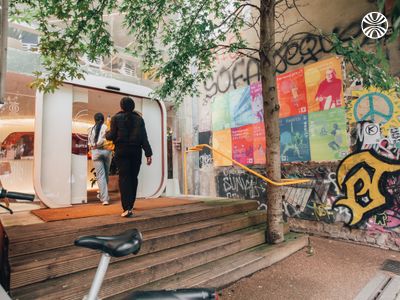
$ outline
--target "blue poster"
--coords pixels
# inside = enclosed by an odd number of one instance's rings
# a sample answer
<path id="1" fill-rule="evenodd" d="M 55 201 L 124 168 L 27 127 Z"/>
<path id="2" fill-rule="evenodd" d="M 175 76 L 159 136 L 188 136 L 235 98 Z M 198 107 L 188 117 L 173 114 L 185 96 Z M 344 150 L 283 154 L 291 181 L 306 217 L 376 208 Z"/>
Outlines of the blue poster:
<path id="1" fill-rule="evenodd" d="M 245 86 L 247 87 L 237 89 L 232 91 L 227 94 L 229 101 L 231 121 L 231 128 L 234 128 L 246 125 L 255 123 L 254 115 L 252 111 L 250 90 L 250 86 Z"/>
<path id="2" fill-rule="evenodd" d="M 280 119 L 280 140 L 281 162 L 310 161 L 310 150 L 308 130 L 308 115 L 298 115 L 292 117 L 284 118 Z"/>

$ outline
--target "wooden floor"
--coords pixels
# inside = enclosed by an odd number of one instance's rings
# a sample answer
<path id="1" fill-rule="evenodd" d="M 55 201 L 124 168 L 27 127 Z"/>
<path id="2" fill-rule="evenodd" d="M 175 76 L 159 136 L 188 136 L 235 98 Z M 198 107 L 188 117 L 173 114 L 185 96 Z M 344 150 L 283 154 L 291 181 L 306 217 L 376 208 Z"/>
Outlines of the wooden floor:
<path id="1" fill-rule="evenodd" d="M 174 287 L 211 286 L 216 282 L 220 286 L 248 275 L 274 262 L 271 249 L 265 249 L 265 234 L 266 212 L 257 210 L 257 202 L 246 200 L 216 199 L 193 197 L 194 204 L 139 211 L 134 218 L 123 218 L 118 215 L 111 215 L 33 224 L 14 224 L 5 228 L 9 241 L 9 262 L 11 270 L 10 282 L 12 297 L 16 299 L 81 299 L 88 291 L 99 260 L 100 254 L 92 250 L 76 247 L 72 244 L 76 238 L 83 235 L 110 235 L 120 233 L 127 229 L 138 228 L 145 238 L 139 255 L 112 259 L 100 296 L 105 299 L 118 299 L 133 290 L 141 287 L 152 288 Z M 292 234 L 288 239 L 289 254 L 301 248 L 307 244 L 306 238 Z M 282 248 L 275 250 L 280 260 L 283 252 Z M 187 272 L 185 283 L 178 275 Z M 214 270 L 212 274 L 207 274 L 207 269 Z M 200 273 L 204 279 L 200 282 Z M 238 264 L 242 268 L 238 272 Z"/>

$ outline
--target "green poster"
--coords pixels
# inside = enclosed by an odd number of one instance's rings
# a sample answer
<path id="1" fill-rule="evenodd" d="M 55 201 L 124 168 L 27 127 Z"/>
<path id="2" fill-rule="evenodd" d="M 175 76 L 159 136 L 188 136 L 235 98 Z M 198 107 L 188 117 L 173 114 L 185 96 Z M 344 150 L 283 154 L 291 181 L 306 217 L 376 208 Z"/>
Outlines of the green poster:
<path id="1" fill-rule="evenodd" d="M 343 108 L 335 108 L 337 109 L 324 110 L 324 111 L 309 113 L 309 133 L 311 153 L 311 161 L 324 161 L 341 160 L 348 154 L 348 141 L 346 131 L 346 125 L 345 112 Z"/>
<path id="2" fill-rule="evenodd" d="M 212 99 L 212 105 L 211 103 L 212 111 L 212 130 L 215 131 L 219 130 L 230 129 L 231 127 L 230 113 L 229 102 L 229 98 L 225 95 L 220 95 Z"/>

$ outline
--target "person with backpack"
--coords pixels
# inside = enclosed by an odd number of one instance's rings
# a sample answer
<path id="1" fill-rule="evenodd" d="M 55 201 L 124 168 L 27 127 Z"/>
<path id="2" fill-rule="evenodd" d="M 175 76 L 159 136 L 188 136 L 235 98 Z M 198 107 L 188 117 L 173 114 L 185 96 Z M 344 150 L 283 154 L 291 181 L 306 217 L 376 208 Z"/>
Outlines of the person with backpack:
<path id="1" fill-rule="evenodd" d="M 152 150 L 148 140 L 147 134 L 144 121 L 141 115 L 135 111 L 135 104 L 132 98 L 128 97 L 123 97 L 120 102 L 121 111 L 112 117 L 110 129 L 106 134 L 106 138 L 114 143 L 115 147 L 115 159 L 117 167 L 119 171 L 119 187 L 123 211 L 121 217 L 130 217 L 134 214 L 132 212 L 136 198 L 138 183 L 138 176 L 140 169 L 142 158 L 142 152 L 144 149 L 147 165 L 152 164 Z"/>

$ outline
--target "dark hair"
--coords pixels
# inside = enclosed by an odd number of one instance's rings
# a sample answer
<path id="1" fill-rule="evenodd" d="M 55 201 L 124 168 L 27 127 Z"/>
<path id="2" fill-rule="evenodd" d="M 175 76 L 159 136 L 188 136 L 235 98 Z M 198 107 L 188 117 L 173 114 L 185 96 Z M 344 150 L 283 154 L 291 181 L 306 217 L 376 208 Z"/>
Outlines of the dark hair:
<path id="1" fill-rule="evenodd" d="M 130 97 L 123 97 L 120 102 L 120 106 L 122 110 L 122 111 L 127 112 L 132 112 L 135 108 L 135 104 L 132 98 Z"/>
<path id="2" fill-rule="evenodd" d="M 134 108 L 135 108 L 135 104 L 132 98 L 130 97 L 123 97 L 120 102 L 120 106 L 122 110 L 125 114 L 124 118 L 125 124 L 126 127 L 130 129 L 131 128 L 134 126 L 133 121 L 133 116 L 132 116 Z"/>
<path id="3" fill-rule="evenodd" d="M 94 127 L 95 131 L 95 135 L 94 142 L 97 143 L 99 136 L 100 130 L 104 121 L 104 115 L 101 113 L 99 112 L 94 115 L 95 125 Z"/>

